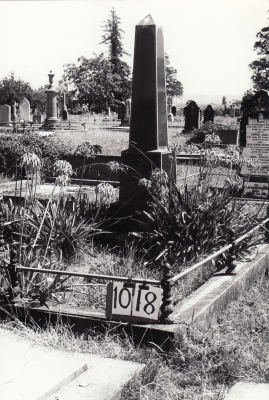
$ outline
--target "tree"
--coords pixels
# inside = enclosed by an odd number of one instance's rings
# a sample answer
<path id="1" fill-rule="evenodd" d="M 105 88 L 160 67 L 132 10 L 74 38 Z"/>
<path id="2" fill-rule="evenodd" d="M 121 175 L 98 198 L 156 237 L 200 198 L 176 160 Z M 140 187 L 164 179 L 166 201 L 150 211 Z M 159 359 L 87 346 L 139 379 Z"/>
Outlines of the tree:
<path id="1" fill-rule="evenodd" d="M 106 107 L 115 105 L 117 99 L 122 97 L 122 80 L 120 75 L 113 72 L 114 67 L 110 60 L 106 59 L 103 53 L 93 58 L 89 59 L 82 56 L 78 60 L 78 65 L 74 64 L 67 64 L 64 72 L 62 84 L 64 83 L 68 85 L 73 91 L 74 96 L 80 104 L 87 104 L 90 109 L 102 109 Z"/>
<path id="2" fill-rule="evenodd" d="M 109 57 L 106 58 L 103 53 L 99 55 L 89 59 L 82 56 L 78 60 L 78 65 L 74 64 L 67 64 L 64 73 L 61 85 L 65 85 L 65 88 L 72 91 L 72 96 L 68 99 L 69 103 L 72 99 L 73 106 L 77 101 L 80 105 L 87 104 L 89 109 L 94 109 L 98 111 L 104 108 L 114 106 L 126 100 L 130 97 L 131 89 L 131 68 L 123 61 L 119 58 L 124 54 L 129 54 L 124 51 L 122 43 L 122 29 L 120 29 L 120 18 L 117 17 L 114 8 L 110 12 L 110 17 L 103 27 L 104 33 L 102 37 L 102 43 L 108 44 L 108 49 Z"/>
<path id="3" fill-rule="evenodd" d="M 226 105 L 227 103 L 226 96 L 223 96 L 222 101 L 222 105 Z"/>
<path id="4" fill-rule="evenodd" d="M 23 98 L 27 98 L 30 102 L 31 95 L 33 91 L 29 83 L 25 82 L 19 78 L 16 78 L 13 72 L 8 76 L 4 77 L 0 82 L 0 104 L 6 104 L 11 106 L 15 103 L 13 102 L 20 103 Z"/>
<path id="5" fill-rule="evenodd" d="M 256 36 L 258 39 L 254 44 L 254 49 L 260 57 L 256 60 L 252 62 L 249 66 L 253 73 L 251 78 L 253 82 L 253 87 L 257 90 L 262 89 L 269 90 L 269 26 L 261 29 Z"/>
<path id="6" fill-rule="evenodd" d="M 121 80 L 121 93 L 115 94 L 115 98 L 118 103 L 125 100 L 129 98 L 131 93 L 131 69 L 126 62 L 122 61 L 121 58 L 124 54 L 129 55 L 123 48 L 122 40 L 123 38 L 121 34 L 125 32 L 120 28 L 120 18 L 116 14 L 116 13 L 113 7 L 110 11 L 110 18 L 106 21 L 104 26 L 102 26 L 103 30 L 102 41 L 100 44 L 107 44 L 108 46 L 109 59 L 113 66 L 112 73 L 120 76 Z"/>
<path id="7" fill-rule="evenodd" d="M 183 93 L 183 87 L 181 83 L 177 79 L 177 70 L 172 67 L 168 66 L 170 65 L 169 55 L 165 54 L 165 59 L 166 79 L 166 86 L 167 96 L 171 96 L 172 97 L 176 96 L 178 97 L 182 97 Z"/>
<path id="8" fill-rule="evenodd" d="M 115 11 L 113 7 L 110 13 L 110 18 L 106 21 L 104 26 L 102 27 L 104 32 L 102 36 L 103 41 L 99 44 L 103 43 L 108 44 L 109 52 L 109 56 L 110 60 L 115 67 L 114 73 L 119 72 L 118 70 L 122 67 L 120 59 L 124 54 L 129 55 L 123 48 L 122 41 L 122 33 L 125 33 L 120 27 L 121 22 L 119 16 L 118 18 Z"/>
<path id="9" fill-rule="evenodd" d="M 44 85 L 46 86 L 41 87 L 37 90 L 33 90 L 29 95 L 29 100 L 32 110 L 36 109 L 37 107 L 39 111 L 44 112 L 46 109 L 46 99 L 47 97 L 45 91 L 48 87 L 48 85 Z"/>

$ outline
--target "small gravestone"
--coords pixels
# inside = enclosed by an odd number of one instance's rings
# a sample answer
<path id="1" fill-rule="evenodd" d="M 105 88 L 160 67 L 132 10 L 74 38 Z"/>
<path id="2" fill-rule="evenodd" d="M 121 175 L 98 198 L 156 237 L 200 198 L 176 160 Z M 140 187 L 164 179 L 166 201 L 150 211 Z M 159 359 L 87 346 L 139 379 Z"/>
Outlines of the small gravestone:
<path id="1" fill-rule="evenodd" d="M 121 126 L 130 126 L 131 110 L 131 99 L 127 99 L 125 105 L 123 106 L 122 104 L 122 115 L 124 115 L 122 122 L 121 121 Z"/>
<path id="2" fill-rule="evenodd" d="M 243 156 L 248 158 L 255 157 L 261 161 L 261 169 L 253 168 L 243 165 L 241 172 L 245 177 L 250 177 L 248 185 L 250 193 L 253 197 L 268 197 L 269 160 L 269 96 L 267 90 L 260 90 L 255 95 L 248 99 L 243 108 L 243 116 L 240 121 L 240 144 L 243 148 Z"/>
<path id="3" fill-rule="evenodd" d="M 3 124 L 10 124 L 11 122 L 11 106 L 4 104 L 6 105 L 0 105 L 0 123 Z"/>
<path id="4" fill-rule="evenodd" d="M 124 102 L 121 102 L 118 106 L 118 119 L 122 120 L 121 121 L 121 125 L 124 125 L 124 120 L 126 113 L 126 106 Z"/>
<path id="5" fill-rule="evenodd" d="M 41 115 L 35 114 L 33 114 L 33 122 L 36 124 L 40 124 L 42 122 Z"/>
<path id="6" fill-rule="evenodd" d="M 14 103 L 11 107 L 11 120 L 14 122 L 16 122 L 17 118 L 17 111 L 16 106 L 17 108 L 17 104 L 15 101 Z"/>
<path id="7" fill-rule="evenodd" d="M 199 123 L 200 109 L 196 103 L 195 101 L 190 101 L 188 105 L 184 108 L 185 124 L 185 132 L 190 131 L 199 127 Z"/>
<path id="8" fill-rule="evenodd" d="M 66 93 L 63 93 L 63 103 L 62 118 L 63 120 L 67 120 L 68 116 L 66 102 Z M 85 109 L 85 105 L 83 105 L 83 113 Z"/>
<path id="9" fill-rule="evenodd" d="M 214 116 L 215 112 L 212 107 L 211 105 L 208 105 L 204 111 L 204 123 L 209 122 L 214 122 Z"/>
<path id="10" fill-rule="evenodd" d="M 63 120 L 67 120 L 68 119 L 68 115 L 67 110 L 63 109 L 62 112 L 62 118 Z"/>
<path id="11" fill-rule="evenodd" d="M 124 123 L 125 125 L 129 125 L 130 124 L 131 110 L 131 99 L 127 99 L 126 102 L 126 114 L 124 119 Z"/>
<path id="12" fill-rule="evenodd" d="M 223 145 L 238 145 L 239 143 L 239 131 L 237 130 L 230 130 L 226 129 L 228 130 L 219 130 L 217 133 L 217 134 L 220 138 L 222 146 Z"/>
<path id="13" fill-rule="evenodd" d="M 25 122 L 29 122 L 30 120 L 30 105 L 29 101 L 25 98 L 20 102 L 20 119 L 24 120 Z"/>
<path id="14" fill-rule="evenodd" d="M 235 118 L 235 110 L 232 106 L 229 110 L 229 116 L 233 118 L 234 116 Z"/>

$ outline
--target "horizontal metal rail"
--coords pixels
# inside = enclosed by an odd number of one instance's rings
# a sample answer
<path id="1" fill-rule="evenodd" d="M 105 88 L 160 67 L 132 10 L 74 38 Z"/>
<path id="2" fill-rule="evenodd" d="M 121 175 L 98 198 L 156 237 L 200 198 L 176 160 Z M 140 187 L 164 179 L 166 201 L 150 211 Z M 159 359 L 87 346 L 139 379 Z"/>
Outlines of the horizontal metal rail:
<path id="1" fill-rule="evenodd" d="M 269 222 L 269 218 L 267 218 L 261 223 L 252 229 L 248 232 L 237 239 L 231 244 L 225 246 L 219 250 L 215 252 L 203 260 L 197 263 L 193 266 L 185 270 L 180 273 L 169 279 L 169 281 L 174 283 L 183 277 L 210 261 L 216 257 L 230 249 L 233 245 L 238 243 L 245 239 L 248 236 L 268 222 Z"/>
<path id="2" fill-rule="evenodd" d="M 161 281 L 146 279 L 134 278 L 122 277 L 105 275 L 93 274 L 82 273 L 69 271 L 65 271 L 48 269 L 44 269 L 25 267 L 19 265 L 15 267 L 17 271 L 23 270 L 26 271 L 33 271 L 39 273 L 47 273 L 61 275 L 67 275 L 71 276 L 82 277 L 92 279 L 100 279 L 114 281 L 121 281 L 130 283 L 153 284 L 157 285 L 161 285 Z M 0 267 L 3 268 L 9 268 L 7 267 Z"/>

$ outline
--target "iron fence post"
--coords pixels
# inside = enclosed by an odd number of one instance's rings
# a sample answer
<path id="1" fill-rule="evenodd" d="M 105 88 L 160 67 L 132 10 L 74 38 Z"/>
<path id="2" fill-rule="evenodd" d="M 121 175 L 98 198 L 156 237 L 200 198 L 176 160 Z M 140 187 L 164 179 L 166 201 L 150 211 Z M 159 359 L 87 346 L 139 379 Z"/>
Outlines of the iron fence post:
<path id="1" fill-rule="evenodd" d="M 171 268 L 169 264 L 167 262 L 164 266 L 164 269 L 163 278 L 161 282 L 161 285 L 163 289 L 163 293 L 162 304 L 160 309 L 161 311 L 160 322 L 166 324 L 170 324 L 174 322 L 170 319 L 170 315 L 173 311 L 173 308 L 171 304 L 172 302 L 172 294 L 171 290 L 172 284 L 169 280 L 173 276 L 171 272 Z"/>
<path id="2" fill-rule="evenodd" d="M 10 297 L 12 300 L 20 294 L 21 290 L 20 290 L 18 274 L 17 267 L 17 251 L 13 248 L 10 252 L 10 262 L 8 270 L 10 282 L 10 286 L 9 291 Z"/>
<path id="3" fill-rule="evenodd" d="M 266 228 L 265 235 L 265 240 L 268 244 L 269 242 L 269 220 L 265 225 L 265 230 Z M 269 218 L 269 207 L 267 207 L 267 218 Z"/>
<path id="4" fill-rule="evenodd" d="M 0 254 L 5 252 L 5 248 L 4 231 L 4 220 L 3 215 L 4 214 L 0 213 Z"/>
<path id="5" fill-rule="evenodd" d="M 229 252 L 227 258 L 227 267 L 226 274 L 230 274 L 236 267 L 236 263 L 235 244 L 235 232 L 232 228 L 230 231 L 230 239 L 232 246 L 229 250 Z"/>

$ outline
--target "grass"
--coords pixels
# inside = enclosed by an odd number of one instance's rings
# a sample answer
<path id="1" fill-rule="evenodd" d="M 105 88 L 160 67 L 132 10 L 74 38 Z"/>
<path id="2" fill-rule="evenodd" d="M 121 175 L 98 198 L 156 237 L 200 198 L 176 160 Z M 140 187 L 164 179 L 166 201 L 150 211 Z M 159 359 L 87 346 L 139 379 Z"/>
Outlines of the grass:
<path id="1" fill-rule="evenodd" d="M 187 326 L 179 332 L 173 343 L 172 349 L 168 352 L 153 343 L 134 345 L 132 339 L 123 333 L 121 336 L 113 331 L 106 330 L 103 334 L 91 331 L 86 331 L 80 335 L 73 333 L 69 326 L 57 324 L 56 326 L 49 325 L 46 329 L 40 329 L 34 322 L 31 327 L 23 324 L 15 318 L 11 318 L 7 321 L 1 321 L 0 328 L 12 331 L 38 344 L 68 351 L 97 354 L 107 357 L 133 361 L 146 364 L 144 371 L 133 379 L 124 389 L 122 393 L 122 399 L 160 400 L 164 399 L 175 400 L 223 400 L 229 388 L 238 381 L 261 383 L 269 383 L 269 363 L 268 359 L 269 345 L 269 281 L 267 277 L 263 277 L 237 301 L 231 303 L 219 318 L 218 323 L 210 328 L 207 332 L 203 332 L 194 327 Z"/>
<path id="2" fill-rule="evenodd" d="M 90 142 L 92 144 L 99 144 L 102 148 L 102 154 L 109 155 L 120 155 L 121 151 L 126 150 L 129 146 L 129 130 L 106 129 L 103 125 L 92 125 L 88 126 L 86 132 L 79 132 L 75 134 L 67 130 L 63 133 L 64 132 L 59 133 L 55 132 L 54 137 L 71 143 L 75 147 L 82 143 L 86 141 Z M 182 136 L 178 137 L 178 133 L 180 129 L 171 126 L 168 130 L 168 141 L 180 141 L 185 142 L 188 136 Z"/>

